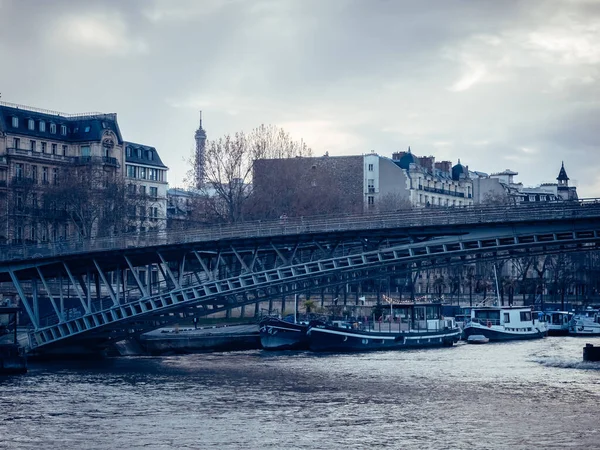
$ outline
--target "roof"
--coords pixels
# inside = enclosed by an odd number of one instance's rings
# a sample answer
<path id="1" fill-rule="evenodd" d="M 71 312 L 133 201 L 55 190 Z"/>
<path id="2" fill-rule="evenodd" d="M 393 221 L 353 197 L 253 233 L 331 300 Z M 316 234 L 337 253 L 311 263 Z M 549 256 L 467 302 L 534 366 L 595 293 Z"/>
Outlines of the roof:
<path id="1" fill-rule="evenodd" d="M 123 141 L 117 121 L 117 115 L 113 113 L 101 113 L 95 112 L 91 113 L 71 114 L 64 113 L 4 102 L 0 102 L 0 131 L 6 133 L 16 133 L 41 139 L 54 139 L 62 141 L 75 142 L 101 141 L 105 130 L 111 130 L 117 137 L 119 145 L 123 143 Z M 16 116 L 18 120 L 18 127 L 13 127 L 13 120 Z M 50 124 L 56 124 L 55 133 L 51 132 Z M 66 135 L 61 133 L 61 126 L 66 126 Z M 29 119 L 35 122 L 32 130 L 29 126 Z M 40 129 L 40 122 L 45 122 L 45 130 Z"/>
<path id="2" fill-rule="evenodd" d="M 124 142 L 125 150 L 125 159 L 126 163 L 140 164 L 163 168 L 168 168 L 163 163 L 155 147 L 154 147 L 132 142 Z"/>
<path id="3" fill-rule="evenodd" d="M 564 162 L 562 162 L 561 168 L 559 174 L 557 178 L 557 180 L 562 181 L 568 181 L 569 179 L 569 178 L 566 173 L 564 166 Z"/>
<path id="4" fill-rule="evenodd" d="M 401 168 L 405 169 L 409 169 L 410 165 L 410 164 L 414 164 L 419 165 L 419 160 L 411 153 L 410 146 L 407 153 L 399 159 L 401 160 L 396 162 Z"/>

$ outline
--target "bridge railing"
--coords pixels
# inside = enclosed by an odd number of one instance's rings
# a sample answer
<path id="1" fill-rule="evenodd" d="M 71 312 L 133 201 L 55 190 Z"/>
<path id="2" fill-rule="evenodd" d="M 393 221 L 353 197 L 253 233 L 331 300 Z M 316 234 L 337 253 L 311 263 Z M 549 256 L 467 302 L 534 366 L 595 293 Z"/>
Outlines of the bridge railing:
<path id="1" fill-rule="evenodd" d="M 543 204 L 499 205 L 448 207 L 417 208 L 381 213 L 348 214 L 344 215 L 284 218 L 274 220 L 245 222 L 234 224 L 208 225 L 194 229 L 179 231 L 164 230 L 141 233 L 125 233 L 120 235 L 89 240 L 73 240 L 41 244 L 0 246 L 0 261 L 5 261 L 142 247 L 179 244 L 193 242 L 205 242 L 236 238 L 250 238 L 343 231 L 452 225 L 465 225 L 481 223 L 498 223 L 532 221 L 541 221 L 572 218 L 600 218 L 600 199 L 584 199 L 578 201 Z"/>

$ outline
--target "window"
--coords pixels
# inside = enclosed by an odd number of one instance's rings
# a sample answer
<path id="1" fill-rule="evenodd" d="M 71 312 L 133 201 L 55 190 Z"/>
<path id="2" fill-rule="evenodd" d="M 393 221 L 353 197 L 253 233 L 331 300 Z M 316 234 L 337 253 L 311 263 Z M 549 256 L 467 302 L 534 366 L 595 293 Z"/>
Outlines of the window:
<path id="1" fill-rule="evenodd" d="M 151 217 L 154 219 L 158 218 L 158 207 L 152 207 L 151 210 Z"/>
<path id="2" fill-rule="evenodd" d="M 139 170 L 139 178 L 142 179 L 146 179 L 146 168 L 142 167 L 140 167 Z"/>
<path id="3" fill-rule="evenodd" d="M 21 163 L 17 163 L 15 167 L 15 177 L 18 179 L 22 179 L 23 177 L 23 173 L 24 165 Z"/>
<path id="4" fill-rule="evenodd" d="M 18 117 L 14 116 L 12 118 L 12 126 L 16 128 L 19 126 L 19 121 Z"/>
<path id="5" fill-rule="evenodd" d="M 67 152 L 68 146 L 66 145 L 62 145 L 62 155 L 65 156 L 67 155 L 68 151 Z"/>
<path id="6" fill-rule="evenodd" d="M 129 208 L 129 212 L 130 218 L 135 218 L 136 214 L 136 205 L 130 205 Z"/>
<path id="7" fill-rule="evenodd" d="M 151 162 L 154 158 L 153 157 L 154 154 L 152 150 L 151 149 L 148 153 L 148 158 Z"/>
<path id="8" fill-rule="evenodd" d="M 82 157 L 89 157 L 90 155 L 90 146 L 88 145 L 82 145 L 80 148 L 80 152 Z"/>
<path id="9" fill-rule="evenodd" d="M 49 180 L 48 175 L 49 177 L 48 171 L 48 167 L 43 167 L 42 170 L 42 184 L 49 184 Z"/>
<path id="10" fill-rule="evenodd" d="M 28 122 L 28 129 L 30 130 L 34 130 L 35 128 L 35 123 L 33 119 L 29 119 Z"/>
<path id="11" fill-rule="evenodd" d="M 59 169 L 57 168 L 53 168 L 53 183 L 54 185 L 58 185 L 59 183 L 58 184 L 59 179 L 58 175 L 59 173 Z"/>
<path id="12" fill-rule="evenodd" d="M 37 152 L 36 146 L 36 142 L 35 140 L 32 140 L 30 141 L 31 151 L 35 152 L 36 150 Z"/>
<path id="13" fill-rule="evenodd" d="M 34 224 L 32 224 L 31 229 L 31 240 L 34 241 L 36 240 L 36 225 Z"/>
<path id="14" fill-rule="evenodd" d="M 23 207 L 23 194 L 20 192 L 19 191 L 16 195 L 16 206 L 18 210 L 21 210 Z"/>
<path id="15" fill-rule="evenodd" d="M 368 196 L 367 199 L 368 199 L 368 203 L 369 207 L 375 206 L 374 205 L 374 196 Z"/>
<path id="16" fill-rule="evenodd" d="M 141 186 L 140 185 L 139 190 L 140 195 L 145 196 L 146 194 L 146 186 Z"/>
<path id="17" fill-rule="evenodd" d="M 37 167 L 36 165 L 32 165 L 31 168 L 31 176 L 33 180 L 33 183 L 36 184 L 37 182 L 38 175 L 37 172 Z"/>
<path id="18" fill-rule="evenodd" d="M 139 147 L 137 150 L 137 157 L 140 158 L 141 158 L 141 153 L 142 151 Z"/>
<path id="19" fill-rule="evenodd" d="M 129 165 L 126 166 L 127 170 L 127 177 L 132 178 L 136 178 L 135 173 L 135 166 Z"/>
<path id="20" fill-rule="evenodd" d="M 531 313 L 530 311 L 526 311 L 524 312 L 520 312 L 520 317 L 521 321 L 531 321 Z"/>
<path id="21" fill-rule="evenodd" d="M 88 133 L 90 130 L 90 126 L 86 126 L 84 129 L 84 132 Z"/>
<path id="22" fill-rule="evenodd" d="M 374 169 L 374 165 L 372 164 L 368 164 L 368 171 L 373 171 Z"/>
<path id="23" fill-rule="evenodd" d="M 146 207 L 144 206 L 140 206 L 139 209 L 139 214 L 142 221 L 144 221 L 146 218 Z"/>
<path id="24" fill-rule="evenodd" d="M 504 323 L 510 323 L 510 314 L 508 313 L 504 313 Z"/>
<path id="25" fill-rule="evenodd" d="M 20 139 L 18 138 L 14 138 L 13 140 L 14 144 L 14 148 L 17 149 L 21 148 L 20 147 Z"/>
<path id="26" fill-rule="evenodd" d="M 17 226 L 15 236 L 16 240 L 19 242 L 22 240 L 23 230 L 22 226 Z"/>
<path id="27" fill-rule="evenodd" d="M 41 132 L 45 132 L 46 128 L 46 126 L 45 121 L 40 121 L 39 124 L 39 131 Z"/>
<path id="28" fill-rule="evenodd" d="M 61 125 L 61 135 L 67 135 L 67 127 L 65 125 Z"/>
<path id="29" fill-rule="evenodd" d="M 56 134 L 56 124 L 52 123 L 50 123 L 50 133 L 52 134 Z"/>
<path id="30" fill-rule="evenodd" d="M 129 147 L 127 147 L 126 151 L 126 155 L 127 157 L 131 157 L 131 148 Z"/>
<path id="31" fill-rule="evenodd" d="M 128 187 L 128 192 L 130 195 L 134 195 L 136 192 L 136 185 L 132 184 L 129 184 Z"/>
<path id="32" fill-rule="evenodd" d="M 368 187 L 368 191 L 369 193 L 373 193 L 375 192 L 374 179 L 368 179 L 367 182 Z"/>
<path id="33" fill-rule="evenodd" d="M 46 153 L 47 147 L 47 143 L 45 142 L 41 142 L 41 151 L 42 153 Z"/>
<path id="34" fill-rule="evenodd" d="M 150 195 L 152 198 L 157 199 L 158 197 L 157 187 L 150 187 L 149 189 Z"/>
<path id="35" fill-rule="evenodd" d="M 35 192 L 33 192 L 32 195 L 32 206 L 33 208 L 37 208 L 38 206 L 38 194 Z"/>
<path id="36" fill-rule="evenodd" d="M 55 155 L 57 154 L 57 144 L 54 144 L 53 142 L 51 149 L 52 147 L 52 154 Z"/>

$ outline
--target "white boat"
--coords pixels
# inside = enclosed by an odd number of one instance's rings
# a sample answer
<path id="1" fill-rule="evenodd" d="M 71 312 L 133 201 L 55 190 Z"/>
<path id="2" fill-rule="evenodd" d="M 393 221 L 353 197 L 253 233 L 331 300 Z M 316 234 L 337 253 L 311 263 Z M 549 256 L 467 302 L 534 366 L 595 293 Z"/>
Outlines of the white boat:
<path id="1" fill-rule="evenodd" d="M 581 313 L 574 315 L 570 322 L 569 331 L 569 335 L 576 336 L 600 336 L 600 311 L 593 309 L 588 309 Z"/>
<path id="2" fill-rule="evenodd" d="M 467 340 L 468 345 L 469 344 L 484 344 L 489 342 L 489 338 L 488 338 L 483 335 L 470 335 Z"/>
<path id="3" fill-rule="evenodd" d="M 471 316 L 464 329 L 464 334 L 467 339 L 473 335 L 482 335 L 492 341 L 518 340 L 542 338 L 546 336 L 547 332 L 546 322 L 538 320 L 537 313 L 533 314 L 530 307 L 492 307 L 476 307 L 471 310 Z"/>
<path id="4" fill-rule="evenodd" d="M 573 313 L 565 311 L 548 311 L 544 313 L 546 319 L 548 330 L 548 335 L 553 336 L 563 336 L 569 334 L 570 323 L 573 317 Z"/>

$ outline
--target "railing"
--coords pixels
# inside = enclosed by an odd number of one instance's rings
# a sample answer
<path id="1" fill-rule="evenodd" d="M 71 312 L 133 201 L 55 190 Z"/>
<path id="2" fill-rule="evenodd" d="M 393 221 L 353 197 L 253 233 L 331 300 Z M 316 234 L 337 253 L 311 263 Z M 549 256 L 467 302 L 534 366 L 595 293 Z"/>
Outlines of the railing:
<path id="1" fill-rule="evenodd" d="M 461 192 L 452 191 L 443 189 L 428 187 L 426 186 L 422 188 L 422 189 L 427 192 L 431 192 L 440 194 L 447 195 L 464 198 L 465 194 Z"/>
<path id="2" fill-rule="evenodd" d="M 10 107 L 11 108 L 41 113 L 43 114 L 60 116 L 67 119 L 80 118 L 88 117 L 91 118 L 105 118 L 114 119 L 116 115 L 115 113 L 107 113 L 95 112 L 83 113 L 71 114 L 50 110 L 23 105 L 0 101 L 0 106 Z"/>
<path id="3" fill-rule="evenodd" d="M 99 164 L 97 163 L 118 167 L 119 165 L 117 158 L 111 157 L 101 156 L 103 157 L 95 156 L 80 156 L 75 158 L 75 164 L 81 165 L 94 164 Z"/>
<path id="4" fill-rule="evenodd" d="M 30 150 L 32 149 L 11 148 L 7 148 L 8 155 L 33 157 L 52 161 L 61 162 L 66 162 L 70 163 L 74 162 L 75 158 L 70 156 L 60 155 L 52 153 L 46 153 Z"/>
<path id="5" fill-rule="evenodd" d="M 545 223 L 549 220 L 567 220 L 587 218 L 600 219 L 600 199 L 583 199 L 579 201 L 535 204 L 448 207 L 444 209 L 444 214 L 440 214 L 440 209 L 416 208 L 389 213 L 330 216 L 322 216 L 293 218 L 265 221 L 244 222 L 235 224 L 206 226 L 199 228 L 173 232 L 168 230 L 150 231 L 141 234 L 129 233 L 86 241 L 72 240 L 44 245 L 0 247 L 0 261 L 122 249 L 134 247 L 152 247 L 162 245 L 174 245 L 195 242 L 207 242 L 228 239 L 266 237 L 270 236 L 321 233 L 327 233 L 352 230 L 375 230 L 429 226 L 432 227 L 499 223 L 534 222 Z"/>

